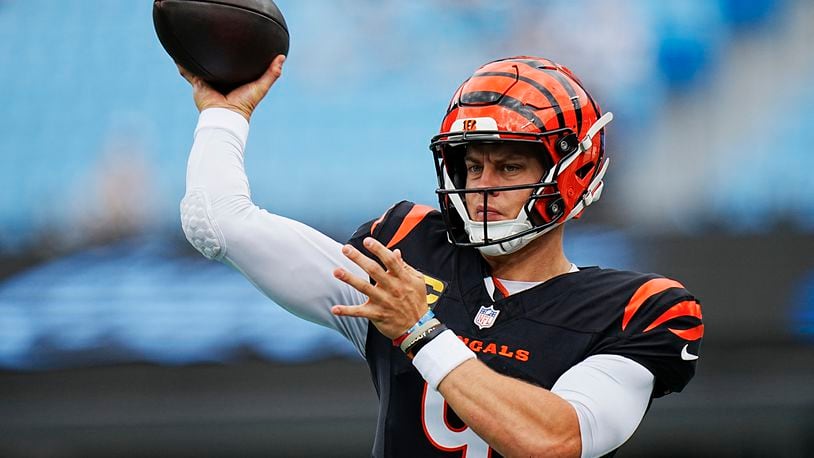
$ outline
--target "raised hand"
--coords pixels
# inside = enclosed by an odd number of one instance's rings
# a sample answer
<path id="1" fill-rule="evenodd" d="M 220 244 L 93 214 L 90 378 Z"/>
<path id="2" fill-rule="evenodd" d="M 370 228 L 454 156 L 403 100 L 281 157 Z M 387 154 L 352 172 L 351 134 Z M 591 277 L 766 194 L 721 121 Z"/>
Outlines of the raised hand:
<path id="1" fill-rule="evenodd" d="M 368 318 L 387 338 L 394 339 L 400 336 L 417 322 L 427 312 L 426 285 L 423 275 L 404 261 L 399 250 L 392 251 L 373 238 L 369 237 L 363 241 L 364 246 L 382 261 L 385 268 L 350 245 L 345 245 L 342 250 L 343 254 L 363 269 L 376 283 L 375 287 L 368 280 L 356 276 L 341 268 L 337 268 L 333 273 L 336 278 L 348 284 L 368 297 L 368 301 L 359 306 L 337 305 L 330 310 L 336 315 Z"/>
<path id="2" fill-rule="evenodd" d="M 194 100 L 199 111 L 209 108 L 227 108 L 240 114 L 248 121 L 256 107 L 268 92 L 270 88 L 281 75 L 285 56 L 279 54 L 269 66 L 265 73 L 256 80 L 238 87 L 225 95 L 221 94 L 201 78 L 191 73 L 179 65 L 178 68 L 181 75 L 192 85 Z"/>

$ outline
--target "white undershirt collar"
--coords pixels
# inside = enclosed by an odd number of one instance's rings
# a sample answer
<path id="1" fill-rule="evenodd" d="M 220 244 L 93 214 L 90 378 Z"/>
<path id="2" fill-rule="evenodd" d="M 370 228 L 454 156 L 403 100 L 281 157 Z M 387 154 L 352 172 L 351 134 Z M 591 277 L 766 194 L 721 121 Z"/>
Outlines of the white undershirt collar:
<path id="1" fill-rule="evenodd" d="M 509 295 L 513 295 L 536 286 L 545 282 L 523 281 L 507 280 L 498 278 L 498 280 L 506 289 L 509 293 Z M 494 298 L 495 285 L 492 276 L 484 277 L 484 283 L 490 297 Z M 578 272 L 579 268 L 572 262 L 569 270 L 566 274 Z"/>

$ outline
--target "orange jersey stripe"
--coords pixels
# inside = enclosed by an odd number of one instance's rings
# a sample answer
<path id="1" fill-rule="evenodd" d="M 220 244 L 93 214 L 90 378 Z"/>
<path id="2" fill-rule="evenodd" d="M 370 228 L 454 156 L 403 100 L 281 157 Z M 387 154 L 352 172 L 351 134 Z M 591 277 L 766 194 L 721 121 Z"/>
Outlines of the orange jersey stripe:
<path id="1" fill-rule="evenodd" d="M 647 299 L 670 288 L 684 288 L 678 281 L 665 278 L 658 278 L 646 282 L 636 291 L 625 308 L 623 317 L 622 330 L 624 330 L 634 315 Z"/>
<path id="2" fill-rule="evenodd" d="M 694 341 L 700 339 L 704 334 L 704 325 L 702 324 L 695 327 L 688 329 L 684 330 L 680 330 L 668 328 L 674 334 L 683 339 L 690 341 Z"/>
<path id="3" fill-rule="evenodd" d="M 660 325 L 661 324 L 674 318 L 685 316 L 692 316 L 701 319 L 701 305 L 694 301 L 683 301 L 673 306 L 665 312 L 642 332 L 647 332 Z"/>
<path id="4" fill-rule="evenodd" d="M 394 236 L 387 244 L 387 248 L 391 248 L 407 236 L 433 209 L 432 207 L 421 205 L 415 205 L 405 217 Z"/>
<path id="5" fill-rule="evenodd" d="M 505 286 L 496 277 L 492 276 L 493 283 L 496 289 L 501 293 L 504 298 L 509 296 L 509 293 Z"/>

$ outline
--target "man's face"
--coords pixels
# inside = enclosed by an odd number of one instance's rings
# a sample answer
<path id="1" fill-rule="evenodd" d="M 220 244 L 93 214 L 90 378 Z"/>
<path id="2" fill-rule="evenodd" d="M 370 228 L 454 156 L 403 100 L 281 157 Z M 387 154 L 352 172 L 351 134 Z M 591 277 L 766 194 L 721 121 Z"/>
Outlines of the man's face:
<path id="1" fill-rule="evenodd" d="M 531 146 L 522 144 L 502 143 L 472 143 L 467 148 L 465 159 L 467 188 L 479 188 L 530 184 L 540 182 L 546 170 Z M 486 208 L 483 204 L 483 193 L 466 193 L 464 198 L 470 219 L 474 221 L 496 221 L 516 218 L 531 194 L 532 189 L 490 192 Z"/>

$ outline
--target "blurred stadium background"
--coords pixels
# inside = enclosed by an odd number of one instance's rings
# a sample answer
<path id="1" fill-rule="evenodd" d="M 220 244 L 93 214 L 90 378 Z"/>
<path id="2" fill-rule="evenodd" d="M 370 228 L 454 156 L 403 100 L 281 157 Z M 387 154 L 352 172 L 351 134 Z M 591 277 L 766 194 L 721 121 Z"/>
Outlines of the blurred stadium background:
<path id="1" fill-rule="evenodd" d="M 341 240 L 402 197 L 434 205 L 434 173 L 427 145 L 455 88 L 474 68 L 488 60 L 512 54 L 546 55 L 572 68 L 616 118 L 608 133 L 611 164 L 604 201 L 568 230 L 568 252 L 575 262 L 659 272 L 680 279 L 703 300 L 707 332 L 698 374 L 683 394 L 656 401 L 641 428 L 618 456 L 814 456 L 814 178 L 814 52 L 814 2 L 806 0 L 512 0 L 378 1 L 278 0 L 293 35 L 285 74 L 253 119 L 247 162 L 255 202 L 271 210 L 306 222 Z M 375 422 L 375 395 L 364 364 L 338 335 L 285 314 L 231 269 L 202 259 L 182 238 L 178 210 L 196 115 L 189 88 L 161 48 L 152 29 L 151 2 L 131 0 L 0 0 L 0 351 L 0 456 L 368 456 Z"/>

